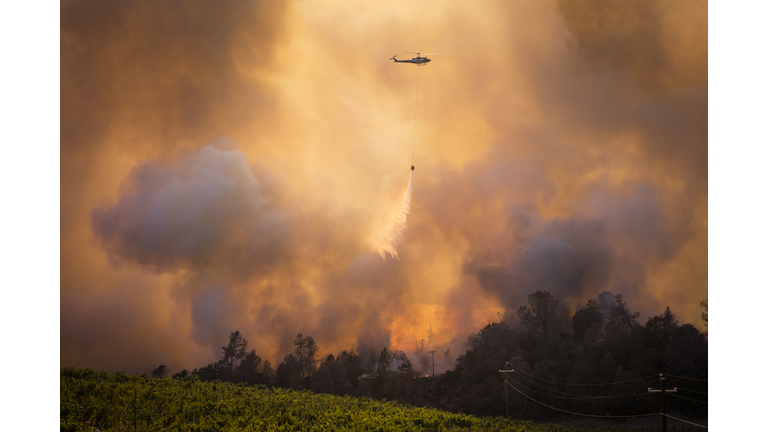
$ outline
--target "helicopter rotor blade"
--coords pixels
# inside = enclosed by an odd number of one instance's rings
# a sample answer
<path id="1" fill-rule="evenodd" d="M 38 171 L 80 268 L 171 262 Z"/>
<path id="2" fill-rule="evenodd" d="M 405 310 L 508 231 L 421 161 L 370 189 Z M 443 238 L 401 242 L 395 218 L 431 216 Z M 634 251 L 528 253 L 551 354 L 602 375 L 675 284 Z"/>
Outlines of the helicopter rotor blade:
<path id="1" fill-rule="evenodd" d="M 437 53 L 424 53 L 410 52 L 406 52 L 408 53 L 420 55 L 437 55 Z"/>

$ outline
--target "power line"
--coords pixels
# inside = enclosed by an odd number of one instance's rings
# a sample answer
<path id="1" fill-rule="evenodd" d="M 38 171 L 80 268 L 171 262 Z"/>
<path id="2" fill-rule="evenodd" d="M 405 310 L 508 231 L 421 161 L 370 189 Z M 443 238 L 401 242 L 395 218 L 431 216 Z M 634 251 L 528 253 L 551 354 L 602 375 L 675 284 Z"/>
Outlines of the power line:
<path id="1" fill-rule="evenodd" d="M 571 396 L 584 397 L 584 395 L 581 395 L 569 393 L 547 388 L 547 387 L 542 384 L 537 383 L 529 379 L 523 375 L 521 375 L 521 379 L 522 378 L 533 384 L 546 389 L 550 391 Z"/>
<path id="2" fill-rule="evenodd" d="M 643 393 L 637 393 L 641 391 L 645 391 L 645 389 L 641 390 L 636 390 L 632 392 L 617 395 L 601 396 L 590 396 L 576 395 L 579 397 L 571 398 L 565 397 L 545 394 L 537 391 L 525 386 L 518 382 L 512 379 L 513 382 L 526 389 L 530 391 L 544 396 L 562 399 L 575 400 L 584 400 L 603 399 L 617 397 L 640 396 L 638 395 L 648 394 L 647 392 Z"/>
<path id="3" fill-rule="evenodd" d="M 701 403 L 708 404 L 708 402 L 685 397 L 683 396 L 677 395 L 673 393 L 667 393 L 671 396 L 672 396 L 684 399 Z"/>
<path id="4" fill-rule="evenodd" d="M 686 423 L 703 428 L 708 429 L 708 427 L 706 426 L 694 423 L 684 420 L 665 414 L 660 413 L 661 415 Z"/>
<path id="5" fill-rule="evenodd" d="M 573 412 L 554 407 L 537 400 L 527 395 L 511 384 L 505 374 L 504 384 L 510 387 L 526 398 L 531 400 L 541 405 L 556 411 L 579 416 L 603 418 L 619 418 L 646 417 L 656 415 L 661 415 L 663 429 L 666 430 L 666 417 L 695 426 L 707 429 L 709 427 L 688 421 L 666 414 L 664 399 L 664 395 L 669 394 L 669 395 L 693 401 L 707 404 L 707 402 L 676 395 L 677 388 L 670 390 L 665 390 L 665 383 L 664 374 L 659 374 L 661 382 L 661 390 L 653 390 L 648 387 L 648 394 L 655 392 L 661 392 L 661 397 L 662 409 L 660 413 L 655 413 L 632 415 L 611 416 L 609 415 L 593 415 Z M 563 399 L 584 400 L 597 399 L 602 397 L 589 397 L 569 398 L 544 394 L 531 389 L 512 379 L 513 382 L 530 391 L 548 397 L 553 397 Z M 530 375 L 531 376 L 546 382 L 551 382 L 556 384 L 573 385 L 566 383 L 561 383 L 547 380 Z M 619 382 L 628 382 L 646 379 L 656 375 L 653 375 L 649 377 Z M 616 395 L 612 396 L 607 396 L 601 398 L 615 397 L 619 397 L 624 395 Z M 501 372 L 520 372 L 516 370 L 500 371 Z M 528 381 L 543 388 L 547 388 L 529 380 Z M 705 381 L 707 380 L 693 379 L 696 380 Z M 703 393 L 701 392 L 692 391 L 698 393 Z"/>
<path id="6" fill-rule="evenodd" d="M 685 389 L 686 388 L 675 387 L 679 390 L 683 390 L 684 391 L 696 393 L 706 395 L 708 395 L 708 393 L 704 392 L 697 391 L 693 390 Z"/>
<path id="7" fill-rule="evenodd" d="M 536 383 L 521 375 L 521 377 L 525 379 L 533 384 L 546 389 L 550 391 L 562 394 L 574 396 L 578 398 L 603 398 L 617 396 L 622 396 L 631 394 L 641 390 L 614 395 L 604 396 L 591 396 L 574 394 L 560 391 L 548 388 L 541 384 Z M 522 386 L 522 384 L 518 383 L 519 384 Z M 533 389 L 532 391 L 536 392 Z"/>
<path id="8" fill-rule="evenodd" d="M 516 371 L 540 380 L 546 382 L 557 384 L 567 385 L 574 386 L 600 386 L 631 382 L 643 380 L 646 380 L 650 378 L 656 377 L 658 375 L 652 375 L 644 377 L 632 379 L 630 380 L 618 381 L 610 383 L 585 384 L 568 383 L 552 381 L 537 377 L 533 375 L 522 372 L 516 369 Z"/>
<path id="9" fill-rule="evenodd" d="M 505 383 L 522 395 L 527 398 L 532 400 L 542 405 L 552 409 L 570 414 L 590 417 L 609 418 L 618 418 L 641 417 L 645 417 L 650 416 L 659 415 L 659 413 L 655 413 L 635 415 L 614 416 L 592 415 L 572 412 L 553 407 L 536 400 L 525 394 L 513 386 L 505 380 Z"/>
<path id="10" fill-rule="evenodd" d="M 673 375 L 665 373 L 661 375 L 677 378 L 691 380 L 707 382 L 709 381 L 706 379 L 702 379 L 685 377 Z"/>

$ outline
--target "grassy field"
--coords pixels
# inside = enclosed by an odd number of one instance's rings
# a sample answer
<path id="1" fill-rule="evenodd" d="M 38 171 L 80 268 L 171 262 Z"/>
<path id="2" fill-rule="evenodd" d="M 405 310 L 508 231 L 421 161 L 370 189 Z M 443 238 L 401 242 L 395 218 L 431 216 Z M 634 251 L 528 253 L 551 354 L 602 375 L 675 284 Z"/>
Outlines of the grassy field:
<path id="1" fill-rule="evenodd" d="M 110 374 L 98 371 L 63 368 L 60 373 L 60 417 L 61 431 L 94 431 L 98 427 L 102 432 L 119 430 L 186 431 L 459 431 L 575 432 L 625 430 L 621 428 L 608 429 L 589 426 L 567 426 L 510 420 L 498 417 L 477 417 L 365 398 L 344 397 L 260 386 L 250 387 L 240 384 L 215 382 L 209 383 L 193 380 L 155 379 L 122 373 Z"/>

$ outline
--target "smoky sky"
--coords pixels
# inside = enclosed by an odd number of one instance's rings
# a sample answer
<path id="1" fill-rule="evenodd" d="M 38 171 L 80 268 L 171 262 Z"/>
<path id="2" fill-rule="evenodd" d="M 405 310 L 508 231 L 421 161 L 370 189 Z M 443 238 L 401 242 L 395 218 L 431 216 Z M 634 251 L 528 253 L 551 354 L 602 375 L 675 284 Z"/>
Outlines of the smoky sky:
<path id="1" fill-rule="evenodd" d="M 645 319 L 669 307 L 682 321 L 701 326 L 699 303 L 707 294 L 707 3 L 654 1 L 429 3 L 266 2 L 206 3 L 65 1 L 61 9 L 61 364 L 138 372 L 165 363 L 173 372 L 214 362 L 229 333 L 239 329 L 259 355 L 275 364 L 291 351 L 297 332 L 314 337 L 324 354 L 352 348 L 365 351 L 386 346 L 413 354 L 432 326 L 434 347 L 458 347 L 467 336 L 492 320 L 516 321 L 514 313 L 536 289 L 553 292 L 566 313 L 604 292 L 619 294 Z M 381 257 L 369 238 L 401 202 L 409 182 L 412 155 L 415 166 L 410 212 L 397 249 L 398 259 Z M 438 52 L 427 67 L 391 63 L 390 56 L 407 57 L 406 51 Z"/>

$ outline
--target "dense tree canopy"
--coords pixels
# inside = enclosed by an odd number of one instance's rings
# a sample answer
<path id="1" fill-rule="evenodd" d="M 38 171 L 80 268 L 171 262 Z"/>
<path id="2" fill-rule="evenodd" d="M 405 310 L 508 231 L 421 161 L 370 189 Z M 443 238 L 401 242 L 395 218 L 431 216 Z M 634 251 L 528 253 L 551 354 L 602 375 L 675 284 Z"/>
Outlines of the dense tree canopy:
<path id="1" fill-rule="evenodd" d="M 468 338 L 465 352 L 455 359 L 455 367 L 436 377 L 425 377 L 431 370 L 417 371 L 405 353 L 388 347 L 367 352 L 362 358 L 352 349 L 319 357 L 319 347 L 312 337 L 299 333 L 294 342 L 295 349 L 283 359 L 276 371 L 252 349 L 248 351 L 247 341 L 238 330 L 232 333 L 219 361 L 189 372 L 185 370 L 173 376 L 183 379 L 193 376 L 205 381 L 217 380 L 261 384 L 326 393 L 393 399 L 417 405 L 427 405 L 454 411 L 482 415 L 501 415 L 505 413 L 504 380 L 526 395 L 511 390 L 508 395 L 513 416 L 527 418 L 549 418 L 557 412 L 538 403 L 591 415 L 604 415 L 607 411 L 619 416 L 657 410 L 658 399 L 648 398 L 647 387 L 657 387 L 659 374 L 670 374 L 670 380 L 691 379 L 695 381 L 681 383 L 674 381 L 668 383 L 695 392 L 687 395 L 706 399 L 707 359 L 707 337 L 690 324 L 681 325 L 669 307 L 642 325 L 621 294 L 603 293 L 579 306 L 571 318 L 573 333 L 556 333 L 559 301 L 548 291 L 536 291 L 528 296 L 528 304 L 518 308 L 518 317 L 528 331 L 515 332 L 504 322 L 490 323 Z M 670 407 L 693 417 L 706 415 L 706 403 L 679 398 L 670 402 Z M 153 377 L 168 374 L 162 365 L 153 372 Z M 514 370 L 505 377 L 498 371 L 502 368 Z M 634 396 L 617 398 L 617 393 Z M 446 351 L 443 358 L 450 358 L 450 352 Z"/>
<path id="2" fill-rule="evenodd" d="M 583 340 L 588 329 L 593 325 L 601 321 L 600 307 L 599 303 L 593 299 L 589 299 L 586 305 L 577 311 L 572 318 L 573 334 L 575 340 Z"/>

